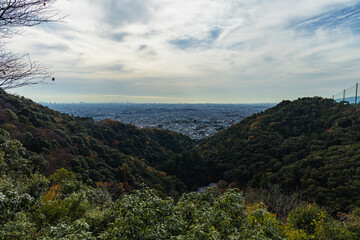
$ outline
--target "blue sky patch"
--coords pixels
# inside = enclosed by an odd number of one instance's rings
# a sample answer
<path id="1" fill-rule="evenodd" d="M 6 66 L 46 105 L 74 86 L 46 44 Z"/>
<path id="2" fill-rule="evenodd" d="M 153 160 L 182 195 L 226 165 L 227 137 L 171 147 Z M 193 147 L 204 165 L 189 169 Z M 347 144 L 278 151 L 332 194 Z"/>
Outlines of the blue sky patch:
<path id="1" fill-rule="evenodd" d="M 195 48 L 200 46 L 202 41 L 194 38 L 183 38 L 185 39 L 180 39 L 170 40 L 169 43 L 183 50 L 190 48 Z"/>
<path id="2" fill-rule="evenodd" d="M 217 29 L 210 30 L 208 33 L 208 37 L 203 39 L 199 39 L 191 37 L 190 37 L 179 39 L 170 40 L 169 43 L 183 50 L 190 48 L 209 47 L 210 47 L 211 43 L 213 43 L 220 35 L 222 31 L 220 28 L 215 28 Z"/>
<path id="3" fill-rule="evenodd" d="M 110 38 L 115 41 L 120 42 L 124 41 L 124 39 L 127 35 L 128 37 L 128 33 L 123 32 L 121 33 L 117 33 L 111 34 Z"/>
<path id="4" fill-rule="evenodd" d="M 353 6 L 340 9 L 337 9 L 330 11 L 324 13 L 310 18 L 293 23 L 290 27 L 296 30 L 305 34 L 314 34 L 318 29 L 322 29 L 331 30 L 338 28 L 344 28 L 351 29 L 354 33 L 359 34 L 360 32 L 360 3 Z"/>
<path id="5" fill-rule="evenodd" d="M 219 37 L 221 33 L 221 29 L 217 28 L 212 30 L 209 32 L 209 39 L 211 40 L 215 40 L 219 38 L 217 37 Z"/>

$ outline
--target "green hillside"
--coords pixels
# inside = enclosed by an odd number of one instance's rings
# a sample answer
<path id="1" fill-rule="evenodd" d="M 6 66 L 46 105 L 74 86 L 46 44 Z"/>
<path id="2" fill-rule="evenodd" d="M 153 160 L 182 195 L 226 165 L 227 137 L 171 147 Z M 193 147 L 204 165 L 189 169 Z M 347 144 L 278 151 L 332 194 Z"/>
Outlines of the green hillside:
<path id="1" fill-rule="evenodd" d="M 126 125 L 116 121 L 108 120 L 97 122 L 90 118 L 74 117 L 51 110 L 25 98 L 8 94 L 0 90 L 0 126 L 4 140 L 8 132 L 8 138 L 19 140 L 28 154 L 38 156 L 41 160 L 41 170 L 47 175 L 54 173 L 58 168 L 66 168 L 77 174 L 81 179 L 90 183 L 101 182 L 107 182 L 122 183 L 128 190 L 145 183 L 151 186 L 156 185 L 167 192 L 173 189 L 184 190 L 184 185 L 175 178 L 153 168 L 156 163 L 166 160 L 175 153 L 180 153 L 186 150 L 190 150 L 194 144 L 193 140 L 183 135 L 164 130 L 146 129 L 140 129 L 132 125 Z"/>
<path id="2" fill-rule="evenodd" d="M 0 91 L 0 123 L 2 138 L 1 142 L 19 140 L 25 149 L 25 157 L 33 159 L 36 168 L 48 175 L 61 168 L 65 168 L 75 173 L 79 179 L 90 184 L 112 184 L 120 187 L 114 187 L 114 192 L 123 191 L 130 191 L 144 183 L 157 188 L 169 194 L 175 195 L 188 189 L 193 190 L 213 182 L 224 180 L 243 189 L 248 188 L 265 188 L 269 185 L 279 184 L 286 193 L 300 192 L 305 201 L 313 201 L 328 208 L 330 212 L 349 211 L 360 205 L 360 133 L 359 110 L 354 106 L 344 103 L 337 103 L 332 100 L 320 98 L 303 98 L 292 102 L 284 101 L 272 108 L 247 118 L 242 121 L 206 140 L 194 148 L 194 141 L 183 135 L 166 130 L 142 129 L 116 121 L 108 120 L 97 122 L 90 118 L 74 117 L 51 110 L 22 97 L 12 95 Z"/>
<path id="3" fill-rule="evenodd" d="M 309 98 L 291 102 L 286 101 L 263 113 L 252 116 L 206 140 L 195 148 L 192 140 L 182 135 L 167 131 L 151 129 L 141 129 L 110 120 L 95 122 L 90 118 L 74 117 L 51 110 L 22 97 L 7 94 L 0 90 L 0 239 L 205 239 L 279 239 L 299 240 L 304 239 L 360 239 L 359 179 L 360 161 L 358 125 L 356 107 L 319 98 Z M 286 192 L 301 192 L 305 199 L 293 199 L 300 195 L 286 196 L 275 188 L 273 192 L 260 191 L 244 194 L 238 189 L 229 189 L 224 181 L 202 193 L 186 192 L 187 186 L 191 189 L 219 180 L 230 181 L 230 186 L 263 188 L 270 184 L 281 184 Z M 328 213 L 346 210 L 335 218 Z M 313 200 L 327 208 L 308 202 Z M 290 205 L 285 201 L 294 201 Z"/>
<path id="4" fill-rule="evenodd" d="M 301 192 L 304 200 L 313 201 L 328 208 L 330 212 L 348 211 L 360 205 L 360 109 L 345 103 L 337 103 L 333 100 L 316 97 L 314 98 L 303 98 L 292 102 L 284 101 L 274 107 L 263 112 L 252 116 L 204 141 L 197 147 L 191 151 L 175 157 L 163 164 L 162 169 L 170 174 L 174 174 L 185 182 L 192 189 L 218 181 L 222 179 L 241 187 L 266 188 L 268 184 L 280 184 L 284 192 Z"/>

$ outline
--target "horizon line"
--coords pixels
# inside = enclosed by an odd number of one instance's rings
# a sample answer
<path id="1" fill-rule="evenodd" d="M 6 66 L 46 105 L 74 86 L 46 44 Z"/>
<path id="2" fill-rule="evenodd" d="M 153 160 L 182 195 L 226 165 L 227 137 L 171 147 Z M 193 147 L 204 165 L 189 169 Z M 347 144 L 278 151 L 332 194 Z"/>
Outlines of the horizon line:
<path id="1" fill-rule="evenodd" d="M 182 102 L 176 103 L 169 103 L 163 102 L 165 103 L 157 102 L 82 102 L 84 101 L 76 102 L 53 102 L 39 101 L 38 104 L 135 104 L 133 105 L 140 104 L 156 104 L 163 105 L 161 104 L 168 105 L 178 105 L 176 104 L 186 105 L 186 104 L 190 105 L 199 104 L 197 105 L 205 104 L 224 105 L 250 105 L 269 104 L 277 104 L 280 102 L 270 102 L 250 103 L 223 103 L 209 102 L 199 103 L 195 102 L 191 103 L 180 103 Z"/>

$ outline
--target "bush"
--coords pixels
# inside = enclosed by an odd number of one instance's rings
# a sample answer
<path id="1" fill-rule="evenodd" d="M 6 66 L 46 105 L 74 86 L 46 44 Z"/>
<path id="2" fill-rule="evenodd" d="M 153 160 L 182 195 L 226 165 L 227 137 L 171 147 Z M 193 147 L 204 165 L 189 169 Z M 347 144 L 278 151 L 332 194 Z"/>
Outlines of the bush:
<path id="1" fill-rule="evenodd" d="M 360 218 L 360 207 L 356 207 L 358 208 L 353 209 L 351 213 L 353 216 L 358 217 Z"/>
<path id="2" fill-rule="evenodd" d="M 90 231 L 90 226 L 83 220 L 77 220 L 72 223 L 68 224 L 64 223 L 62 223 L 50 228 L 50 233 L 49 231 L 48 237 L 42 239 L 46 240 L 50 240 L 57 239 L 61 240 L 65 239 L 69 240 L 88 239 L 95 239 Z"/>
<path id="3" fill-rule="evenodd" d="M 0 177 L 0 227 L 7 222 L 11 221 L 15 218 L 18 213 L 22 212 L 26 212 L 34 208 L 36 204 L 36 196 L 44 190 L 44 186 L 47 183 L 45 177 L 37 175 L 31 176 L 30 179 L 20 175 L 16 174 L 10 174 Z"/>
<path id="4" fill-rule="evenodd" d="M 156 191 L 148 189 L 137 191 L 131 195 L 126 195 L 120 200 L 114 206 L 116 219 L 101 236 L 104 239 L 216 239 L 282 239 L 283 231 L 281 226 L 274 216 L 261 206 L 254 206 L 253 208 L 247 209 L 241 192 L 234 190 L 227 191 L 222 195 L 218 189 L 210 189 L 202 194 L 193 192 L 185 194 L 181 197 L 176 205 L 174 205 L 172 199 L 166 198 L 164 199 L 157 196 Z"/>
<path id="5" fill-rule="evenodd" d="M 17 116 L 16 113 L 15 114 L 12 110 L 8 109 L 5 109 L 5 113 L 9 116 L 9 120 L 12 121 L 17 122 L 19 121 Z"/>
<path id="6" fill-rule="evenodd" d="M 28 218 L 25 213 L 18 213 L 17 215 L 16 213 L 14 220 L 9 221 L 4 224 L 0 226 L 0 239 L 25 240 L 30 239 L 36 239 L 38 235 L 37 229 L 34 223 L 31 222 Z"/>
<path id="7" fill-rule="evenodd" d="M 31 171 L 31 166 L 29 166 L 29 161 L 23 157 L 25 157 L 26 150 L 18 140 L 6 140 L 4 143 L 0 144 L 0 172 L 6 173 L 10 173 L 29 174 Z"/>
<path id="8" fill-rule="evenodd" d="M 331 221 L 331 217 L 327 214 L 325 210 L 316 205 L 309 204 L 307 205 L 301 205 L 296 208 L 292 211 L 289 214 L 287 221 L 288 226 L 291 228 L 303 230 L 305 232 L 309 234 L 313 234 L 315 231 L 315 223 L 321 221 L 325 222 L 329 222 Z"/>
<path id="9" fill-rule="evenodd" d="M 354 237 L 355 236 L 347 227 L 347 225 L 341 222 L 332 221 L 328 221 L 324 220 L 326 219 L 325 215 L 322 215 L 319 220 L 315 221 L 314 222 L 315 229 L 314 238 L 320 240 L 326 240 L 330 239 L 337 240 L 352 240 L 359 239 Z"/>
<path id="10" fill-rule="evenodd" d="M 30 124 L 30 120 L 25 116 L 21 115 L 18 117 L 19 122 L 27 124 Z"/>
<path id="11" fill-rule="evenodd" d="M 59 168 L 61 169 L 57 169 L 55 173 L 50 176 L 49 175 L 49 180 L 53 183 L 57 183 L 61 184 L 68 181 L 72 181 L 76 180 L 76 175 L 72 172 L 63 168 Z"/>
<path id="12" fill-rule="evenodd" d="M 10 140 L 11 138 L 9 133 L 5 130 L 1 128 L 0 129 L 0 144 L 4 143 L 6 140 Z"/>
<path id="13" fill-rule="evenodd" d="M 38 226 L 45 226 L 48 224 L 55 225 L 63 222 L 70 223 L 76 220 L 81 218 L 86 212 L 88 208 L 88 204 L 84 194 L 82 193 L 74 193 L 64 199 L 54 199 L 50 200 L 45 197 L 43 197 L 39 207 L 35 213 L 34 211 L 33 218 L 35 222 L 36 222 Z"/>

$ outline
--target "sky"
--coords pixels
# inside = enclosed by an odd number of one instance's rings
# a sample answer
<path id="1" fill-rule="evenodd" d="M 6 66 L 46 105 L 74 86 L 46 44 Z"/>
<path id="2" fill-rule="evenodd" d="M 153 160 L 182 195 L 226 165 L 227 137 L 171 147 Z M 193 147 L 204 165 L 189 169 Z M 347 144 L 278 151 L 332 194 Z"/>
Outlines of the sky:
<path id="1" fill-rule="evenodd" d="M 33 61 L 37 61 L 47 66 L 56 78 L 54 82 L 11 90 L 11 92 L 25 96 L 39 102 L 130 102 L 153 103 L 271 103 L 311 96 L 329 97 L 358 82 L 360 77 L 360 1 L 346 0 L 183 0 L 76 0 L 68 1 L 60 0 L 55 5 L 66 18 L 63 22 L 46 24 L 24 29 L 25 33 L 13 37 L 8 43 L 8 48 L 20 53 L 28 53 Z"/>

